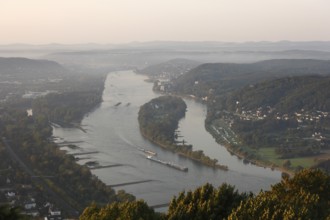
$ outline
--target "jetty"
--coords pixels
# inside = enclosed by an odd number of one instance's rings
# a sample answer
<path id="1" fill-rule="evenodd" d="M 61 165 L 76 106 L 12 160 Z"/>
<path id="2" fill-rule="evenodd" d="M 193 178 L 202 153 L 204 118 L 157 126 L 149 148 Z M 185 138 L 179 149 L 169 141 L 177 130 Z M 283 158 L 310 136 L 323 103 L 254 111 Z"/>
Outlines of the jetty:
<path id="1" fill-rule="evenodd" d="M 117 167 L 124 166 L 124 164 L 115 164 L 111 165 L 101 165 L 89 166 L 88 165 L 89 169 L 93 170 L 107 168 Z"/>
<path id="2" fill-rule="evenodd" d="M 64 141 L 63 142 L 59 142 L 56 144 L 62 146 L 65 145 L 63 146 L 68 145 L 72 145 L 77 144 L 84 143 L 84 141 Z"/>
<path id="3" fill-rule="evenodd" d="M 76 156 L 85 155 L 92 154 L 100 153 L 97 151 L 90 151 L 92 152 L 87 152 L 73 153 L 69 155 Z"/>
<path id="4" fill-rule="evenodd" d="M 138 181 L 130 182 L 115 184 L 109 185 L 107 186 L 114 187 L 118 187 L 122 186 L 133 185 L 137 184 L 151 182 L 155 180 L 141 180 L 143 181 Z"/>

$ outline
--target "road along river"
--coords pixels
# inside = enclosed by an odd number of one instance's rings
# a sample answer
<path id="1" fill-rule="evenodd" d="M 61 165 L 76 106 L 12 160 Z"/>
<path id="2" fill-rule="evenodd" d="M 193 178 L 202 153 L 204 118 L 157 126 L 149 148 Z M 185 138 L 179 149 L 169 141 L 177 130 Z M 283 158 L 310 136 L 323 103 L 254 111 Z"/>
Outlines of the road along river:
<path id="1" fill-rule="evenodd" d="M 212 158 L 218 159 L 219 163 L 229 167 L 229 171 L 216 170 L 202 165 L 162 149 L 142 137 L 140 133 L 137 118 L 140 106 L 158 96 L 152 90 L 152 84 L 145 81 L 147 78 L 132 71 L 110 72 L 105 82 L 105 89 L 103 95 L 103 101 L 99 108 L 85 116 L 82 122 L 83 129 L 54 127 L 53 136 L 58 143 L 74 143 L 79 147 L 75 149 L 65 147 L 61 147 L 80 158 L 78 163 L 83 164 L 91 161 L 95 161 L 105 168 L 93 169 L 92 172 L 108 185 L 112 186 L 117 190 L 123 189 L 140 199 L 144 199 L 150 206 L 168 203 L 174 195 L 177 195 L 180 191 L 193 189 L 208 182 L 216 186 L 225 182 L 236 186 L 239 191 L 249 191 L 258 192 L 262 189 L 269 189 L 271 185 L 280 181 L 281 172 L 244 163 L 235 156 L 231 155 L 224 147 L 216 143 L 212 136 L 205 130 L 204 123 L 206 111 L 205 105 L 186 99 L 187 107 L 186 117 L 180 121 L 179 127 L 180 133 L 187 142 L 193 145 L 194 149 L 202 150 Z M 147 159 L 145 153 L 140 148 L 156 152 L 159 159 L 172 162 L 188 168 L 189 172 L 184 172 Z"/>

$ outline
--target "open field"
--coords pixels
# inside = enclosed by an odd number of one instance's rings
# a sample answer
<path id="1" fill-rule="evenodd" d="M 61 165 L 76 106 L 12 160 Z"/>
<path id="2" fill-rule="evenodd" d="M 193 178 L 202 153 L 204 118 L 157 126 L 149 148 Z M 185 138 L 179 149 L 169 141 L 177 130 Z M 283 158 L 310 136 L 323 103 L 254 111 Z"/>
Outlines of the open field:
<path id="1" fill-rule="evenodd" d="M 308 168 L 316 164 L 315 156 L 307 157 L 302 157 L 286 159 L 280 159 L 276 153 L 275 152 L 275 148 L 260 148 L 257 153 L 263 159 L 271 162 L 279 166 L 283 166 L 283 163 L 288 160 L 290 160 L 292 168 L 296 168 L 296 167 L 300 166 L 304 168 Z"/>
<path id="2" fill-rule="evenodd" d="M 213 134 L 218 143 L 225 145 L 228 149 L 230 151 L 242 158 L 244 158 L 253 161 L 258 164 L 273 167 L 283 168 L 285 170 L 295 170 L 300 167 L 303 168 L 309 168 L 317 164 L 321 160 L 329 159 L 330 155 L 330 151 L 325 151 L 319 155 L 314 155 L 307 157 L 299 157 L 295 158 L 283 159 L 279 158 L 279 155 L 275 153 L 275 148 L 268 147 L 264 147 L 256 149 L 253 149 L 249 147 L 243 146 L 240 142 L 237 136 L 227 123 L 223 120 L 218 119 L 212 122 L 208 128 L 209 132 Z M 284 167 L 283 164 L 289 160 L 290 162 L 290 167 Z"/>

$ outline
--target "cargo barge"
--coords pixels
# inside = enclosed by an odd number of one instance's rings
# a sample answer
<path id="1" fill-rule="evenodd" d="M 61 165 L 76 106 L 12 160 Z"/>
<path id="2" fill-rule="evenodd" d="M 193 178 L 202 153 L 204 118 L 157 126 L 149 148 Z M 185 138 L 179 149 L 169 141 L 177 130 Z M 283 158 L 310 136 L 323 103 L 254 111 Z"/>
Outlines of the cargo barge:
<path id="1" fill-rule="evenodd" d="M 174 163 L 161 160 L 153 156 L 149 155 L 146 158 L 152 161 L 165 165 L 178 170 L 186 172 L 188 171 L 188 168 Z"/>

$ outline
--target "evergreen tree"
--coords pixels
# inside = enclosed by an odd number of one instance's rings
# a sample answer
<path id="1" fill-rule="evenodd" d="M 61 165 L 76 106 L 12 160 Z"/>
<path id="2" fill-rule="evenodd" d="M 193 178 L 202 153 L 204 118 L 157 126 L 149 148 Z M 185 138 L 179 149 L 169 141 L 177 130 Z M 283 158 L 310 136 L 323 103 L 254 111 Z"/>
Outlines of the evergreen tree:
<path id="1" fill-rule="evenodd" d="M 280 220 L 284 219 L 288 220 L 292 219 L 316 219 L 314 220 L 326 219 L 330 217 L 330 177 L 321 171 L 319 170 L 303 170 L 295 175 L 292 179 L 284 177 L 281 182 L 273 186 L 270 191 L 259 193 L 255 198 L 251 198 L 244 202 L 229 216 L 229 220 L 244 219 L 248 220 L 263 219 L 276 219 Z"/>
<path id="2" fill-rule="evenodd" d="M 180 193 L 178 197 L 174 197 L 170 204 L 168 213 L 167 218 L 172 220 L 191 219 L 224 219 L 231 213 L 232 209 L 237 207 L 240 203 L 242 201 L 248 198 L 248 195 L 244 193 L 240 194 L 234 187 L 227 184 L 223 184 L 216 190 L 211 184 L 207 184 L 203 186 L 198 188 L 194 191 L 189 191 L 185 194 L 184 192 Z"/>
<path id="3" fill-rule="evenodd" d="M 114 202 L 116 203 L 109 204 L 101 208 L 94 204 L 86 208 L 80 217 L 80 220 L 116 220 L 120 219 L 131 220 L 153 220 L 160 219 L 160 215 L 155 213 L 153 209 L 149 207 L 145 202 L 140 200 L 141 201 L 127 202 L 120 203 Z"/>

